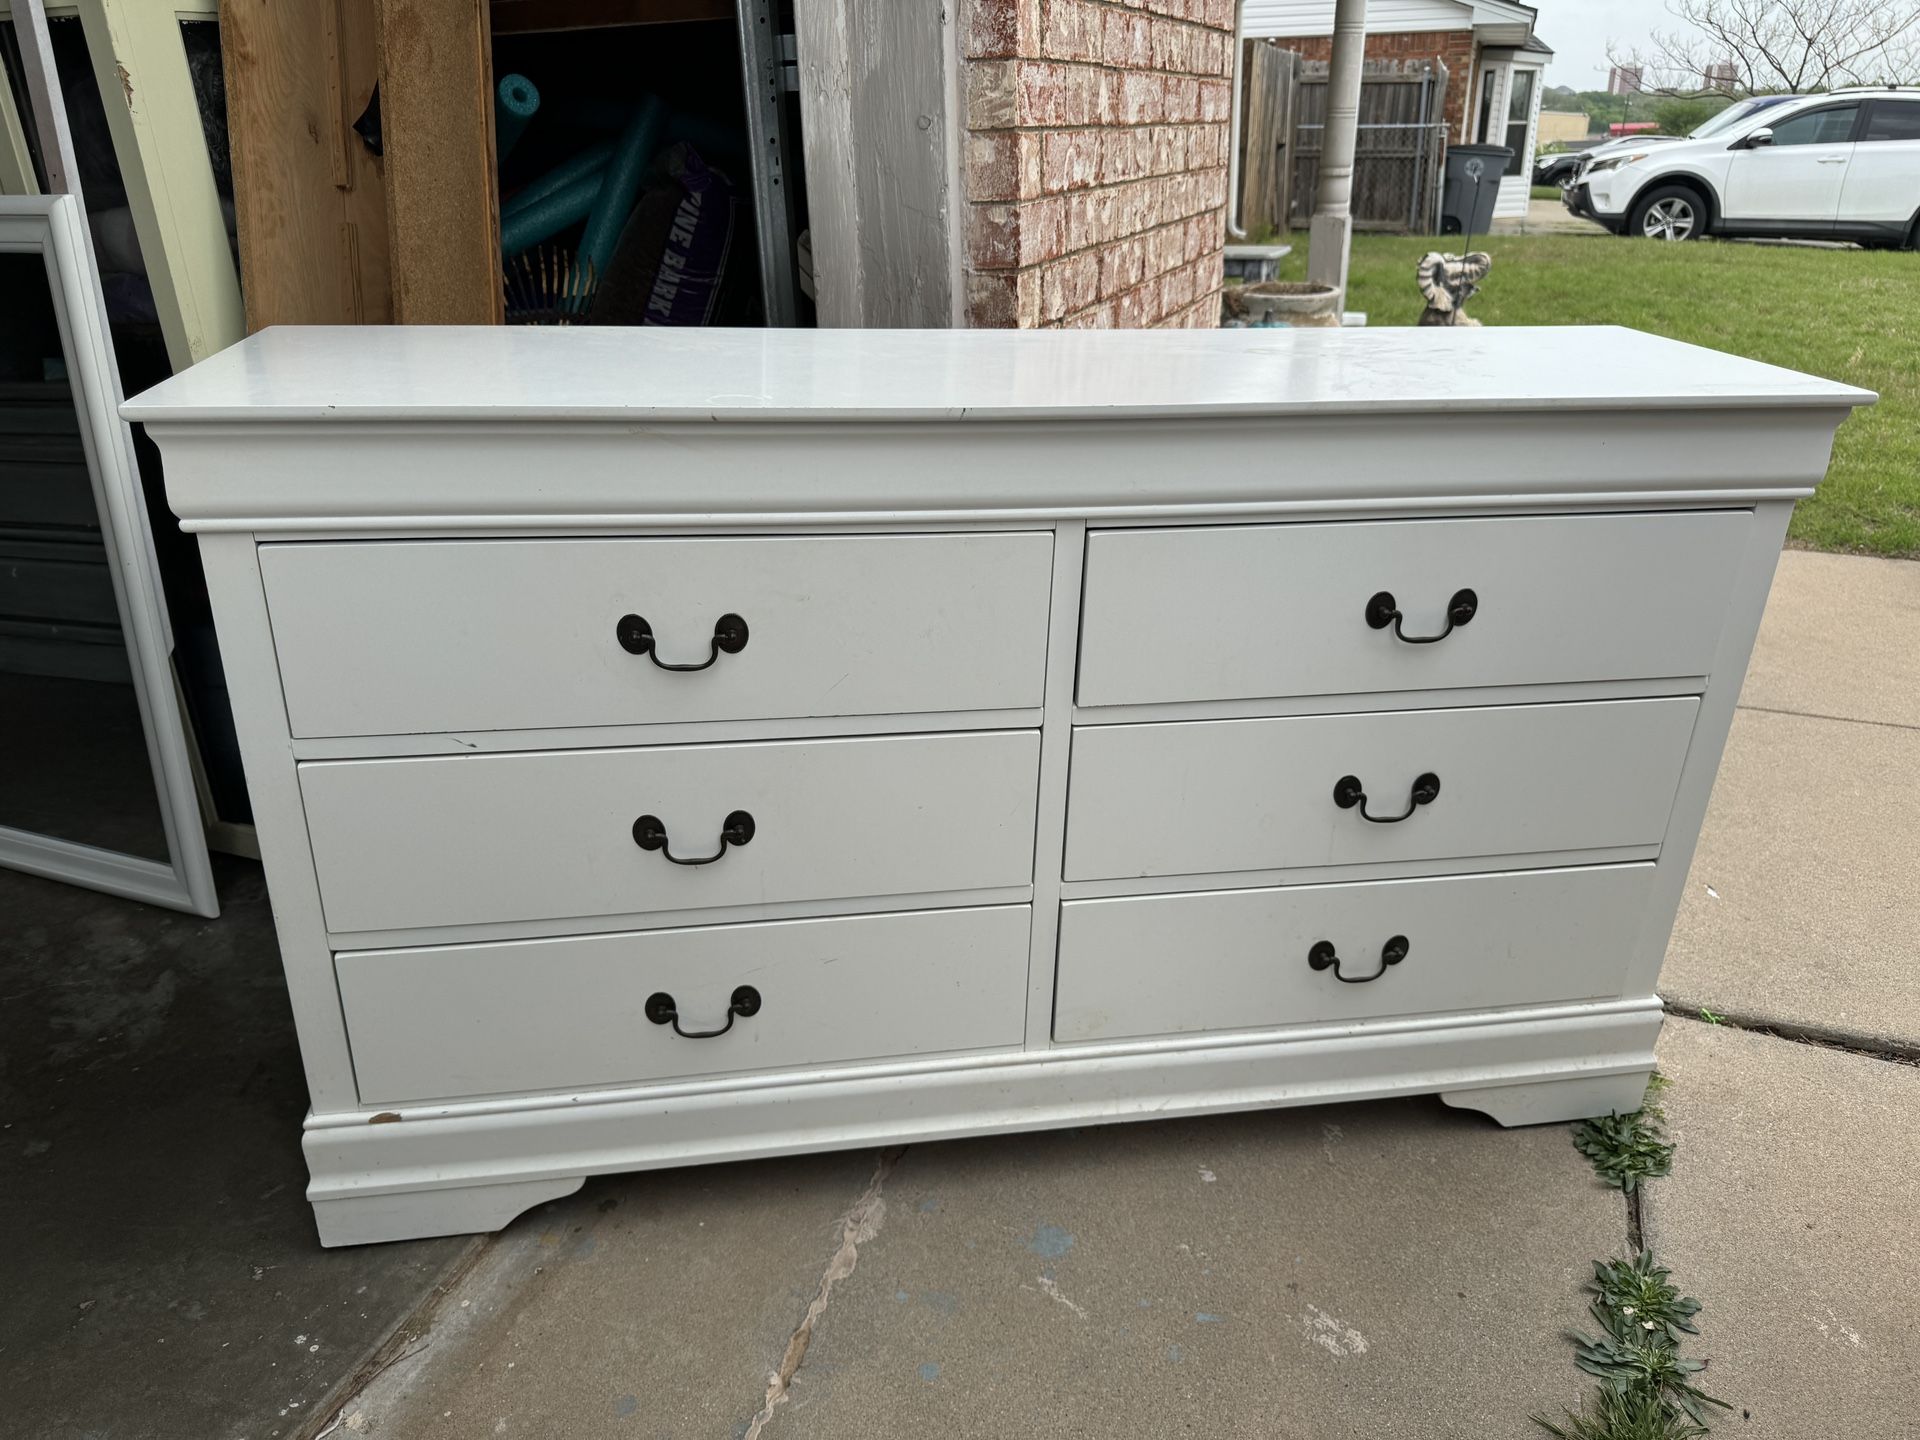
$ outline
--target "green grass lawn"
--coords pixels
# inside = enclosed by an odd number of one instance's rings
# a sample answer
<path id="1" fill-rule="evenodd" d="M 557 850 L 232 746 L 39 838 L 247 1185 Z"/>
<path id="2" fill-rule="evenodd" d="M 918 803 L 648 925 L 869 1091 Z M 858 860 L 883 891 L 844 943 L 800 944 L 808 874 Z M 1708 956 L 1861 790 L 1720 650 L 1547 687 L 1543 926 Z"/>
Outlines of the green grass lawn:
<path id="1" fill-rule="evenodd" d="M 1804 546 L 1920 558 L 1920 254 L 1763 246 L 1710 241 L 1679 245 L 1632 241 L 1605 235 L 1497 236 L 1473 242 L 1493 256 L 1491 273 L 1469 312 L 1486 324 L 1619 324 L 1876 390 L 1881 403 L 1849 418 L 1839 431 L 1829 475 L 1816 494 L 1798 505 L 1790 536 Z M 1370 325 L 1412 326 L 1423 307 L 1413 279 L 1418 256 L 1444 243 L 1430 237 L 1360 236 L 1354 238 L 1348 306 L 1368 313 Z M 1306 246 L 1302 235 L 1282 274 L 1303 279 Z"/>

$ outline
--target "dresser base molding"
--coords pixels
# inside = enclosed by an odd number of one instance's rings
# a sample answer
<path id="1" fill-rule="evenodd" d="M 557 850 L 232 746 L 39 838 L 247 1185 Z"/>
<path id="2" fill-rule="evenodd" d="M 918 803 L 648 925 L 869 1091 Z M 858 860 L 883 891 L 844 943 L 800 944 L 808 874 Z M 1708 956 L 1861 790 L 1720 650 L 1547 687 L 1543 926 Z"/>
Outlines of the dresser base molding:
<path id="1" fill-rule="evenodd" d="M 1440 1091 L 1440 1099 L 1450 1106 L 1481 1111 L 1506 1127 L 1551 1123 L 1610 1114 L 1630 1114 L 1642 1106 L 1650 1073 L 1632 1072 L 1614 1075 L 1590 1075 L 1518 1084 L 1509 1084 Z"/>
<path id="2" fill-rule="evenodd" d="M 498 1229 L 527 1208 L 572 1192 L 590 1175 L 1093 1124 L 1437 1093 L 1450 1104 L 1483 1110 L 1505 1125 L 1548 1123 L 1637 1108 L 1651 1072 L 1663 1012 L 1657 997 L 1550 1009 L 1296 1030 L 1285 1035 L 1092 1047 L 911 1065 L 779 1074 L 706 1083 L 308 1117 L 304 1146 L 313 1179 L 309 1189 L 323 1245 L 334 1246 Z"/>
<path id="3" fill-rule="evenodd" d="M 446 1235 L 489 1233 L 503 1228 L 519 1215 L 539 1205 L 572 1194 L 584 1185 L 585 1175 L 525 1181 L 511 1181 L 376 1195 L 356 1194 L 337 1200 L 312 1200 L 320 1244 L 331 1248 Z"/>

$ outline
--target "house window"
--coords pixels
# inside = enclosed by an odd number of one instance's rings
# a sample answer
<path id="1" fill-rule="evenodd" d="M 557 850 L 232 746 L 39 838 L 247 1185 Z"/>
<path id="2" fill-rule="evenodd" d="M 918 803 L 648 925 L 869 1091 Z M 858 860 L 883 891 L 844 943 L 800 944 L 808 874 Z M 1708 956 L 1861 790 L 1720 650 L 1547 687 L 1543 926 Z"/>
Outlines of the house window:
<path id="1" fill-rule="evenodd" d="M 1479 115 L 1474 142 L 1482 144 L 1495 143 L 1493 126 L 1494 106 L 1499 86 L 1499 79 L 1503 71 L 1492 67 L 1482 67 Z"/>
<path id="2" fill-rule="evenodd" d="M 1511 176 L 1521 174 L 1527 146 L 1527 138 L 1532 116 L 1533 95 L 1538 72 L 1532 69 L 1514 69 L 1510 74 L 1506 127 L 1503 143 L 1513 151 L 1504 173 Z"/>

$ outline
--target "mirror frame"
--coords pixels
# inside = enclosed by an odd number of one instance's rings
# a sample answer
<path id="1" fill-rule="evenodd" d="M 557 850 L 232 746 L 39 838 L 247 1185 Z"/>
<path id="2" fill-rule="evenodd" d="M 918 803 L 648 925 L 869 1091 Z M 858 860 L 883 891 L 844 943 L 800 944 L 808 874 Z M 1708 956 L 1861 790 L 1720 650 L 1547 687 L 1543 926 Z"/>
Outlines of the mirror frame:
<path id="1" fill-rule="evenodd" d="M 41 255 L 61 335 L 112 582 L 170 857 L 166 863 L 0 825 L 0 865 L 145 902 L 213 918 L 219 910 L 171 663 L 172 635 L 164 604 L 129 427 L 118 415 L 119 385 L 84 217 L 75 196 L 0 196 L 0 252 Z"/>

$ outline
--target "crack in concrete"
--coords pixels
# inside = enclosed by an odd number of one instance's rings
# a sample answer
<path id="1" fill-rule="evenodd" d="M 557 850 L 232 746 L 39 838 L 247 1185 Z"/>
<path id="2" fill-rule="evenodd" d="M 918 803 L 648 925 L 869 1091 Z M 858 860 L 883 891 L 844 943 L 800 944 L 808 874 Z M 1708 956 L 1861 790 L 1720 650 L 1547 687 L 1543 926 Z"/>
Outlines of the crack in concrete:
<path id="1" fill-rule="evenodd" d="M 1722 1011 L 1702 1003 L 1671 997 L 1661 997 L 1665 1013 L 1683 1019 L 1798 1044 L 1911 1067 L 1920 1065 L 1920 1045 L 1908 1045 L 1895 1041 L 1869 1039 L 1843 1031 L 1769 1020 Z M 1629 1247 L 1636 1253 L 1647 1248 L 1644 1205 L 1640 1188 L 1625 1192 Z M 1712 1021 L 1701 1020 L 1703 1010 L 1717 1017 Z M 1802 712 L 1775 711 L 1767 713 L 1798 714 Z"/>
<path id="2" fill-rule="evenodd" d="M 291 1440 L 319 1440 L 341 1427 L 364 1393 L 384 1376 L 431 1349 L 436 1320 L 457 1290 L 463 1286 L 498 1240 L 495 1234 L 473 1236 L 467 1245 L 452 1259 L 419 1302 L 403 1316 L 365 1354 L 360 1363 L 315 1404 L 307 1421 L 291 1431 Z"/>
<path id="3" fill-rule="evenodd" d="M 1896 1064 L 1911 1066 L 1920 1065 L 1920 1045 L 1881 1038 L 1871 1038 L 1836 1029 L 1767 1019 L 1719 1010 L 1716 1006 L 1674 997 L 1661 997 L 1666 1014 L 1698 1023 L 1717 1024 L 1722 1027 Z M 1700 1017 L 1703 1008 L 1717 1017 L 1715 1021 L 1705 1021 Z"/>
<path id="4" fill-rule="evenodd" d="M 906 1146 L 882 1151 L 867 1187 L 841 1219 L 839 1244 L 825 1266 L 813 1298 L 786 1346 L 779 1368 L 770 1375 L 762 1405 L 743 1436 L 743 1440 L 759 1440 L 766 1425 L 770 1423 L 777 1408 L 789 1399 L 792 1383 L 806 1356 L 816 1326 L 826 1312 L 835 1285 L 852 1274 L 857 1264 L 860 1246 L 875 1238 L 884 1222 L 886 1209 L 883 1188 L 886 1180 L 906 1151 Z"/>
<path id="5" fill-rule="evenodd" d="M 1797 710 L 1785 708 L 1742 704 L 1737 706 L 1738 710 L 1797 718 L 1809 718 L 1848 724 L 1858 724 L 1911 731 L 1920 730 L 1920 726 L 1905 722 L 1881 720 Z"/>

